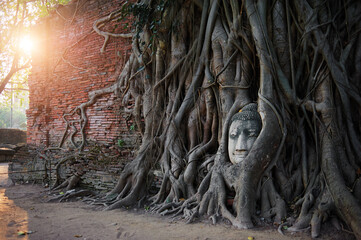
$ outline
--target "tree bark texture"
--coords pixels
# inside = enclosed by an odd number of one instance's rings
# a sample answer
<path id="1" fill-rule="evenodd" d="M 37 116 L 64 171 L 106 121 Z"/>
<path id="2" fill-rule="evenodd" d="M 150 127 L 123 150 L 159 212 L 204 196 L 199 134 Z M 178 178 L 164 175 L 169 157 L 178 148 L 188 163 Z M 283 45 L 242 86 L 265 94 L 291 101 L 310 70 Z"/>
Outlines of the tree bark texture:
<path id="1" fill-rule="evenodd" d="M 257 224 L 261 217 L 270 222 L 291 222 L 287 210 L 291 208 L 298 216 L 290 230 L 297 230 L 311 226 L 313 238 L 320 234 L 321 223 L 330 219 L 338 219 L 361 240 L 361 221 L 360 196 L 354 186 L 360 186 L 361 126 L 359 122 L 361 110 L 360 71 L 361 48 L 360 23 L 361 10 L 359 1 L 306 1 L 218 0 L 192 1 L 168 0 L 150 1 L 144 0 L 123 8 L 126 14 L 133 14 L 139 24 L 135 25 L 133 41 L 133 51 L 115 87 L 111 89 L 136 102 L 133 115 L 143 138 L 137 157 L 127 165 L 121 174 L 117 185 L 108 197 L 114 199 L 108 209 L 133 205 L 144 199 L 151 201 L 153 211 L 182 215 L 190 221 L 201 215 L 209 215 L 215 222 L 218 217 L 224 217 L 240 228 L 250 228 Z M 244 106 L 252 102 L 258 102 L 258 111 L 262 119 L 262 130 L 244 161 L 234 165 L 230 163 L 227 150 L 228 129 L 231 117 Z M 152 197 L 149 192 L 153 170 L 161 171 L 163 175 L 162 185 Z"/>

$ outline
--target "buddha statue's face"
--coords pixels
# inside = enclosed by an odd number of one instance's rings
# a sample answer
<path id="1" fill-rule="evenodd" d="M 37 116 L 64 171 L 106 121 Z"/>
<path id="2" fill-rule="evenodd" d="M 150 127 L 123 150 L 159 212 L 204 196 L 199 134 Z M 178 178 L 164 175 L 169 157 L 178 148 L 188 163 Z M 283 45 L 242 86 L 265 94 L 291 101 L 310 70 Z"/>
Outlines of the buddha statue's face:
<path id="1" fill-rule="evenodd" d="M 252 119 L 246 119 L 244 120 L 237 119 L 233 120 L 229 129 L 228 151 L 230 160 L 233 164 L 236 164 L 244 160 L 244 159 L 248 154 L 260 132 L 262 127 L 260 122 L 256 120 Z"/>

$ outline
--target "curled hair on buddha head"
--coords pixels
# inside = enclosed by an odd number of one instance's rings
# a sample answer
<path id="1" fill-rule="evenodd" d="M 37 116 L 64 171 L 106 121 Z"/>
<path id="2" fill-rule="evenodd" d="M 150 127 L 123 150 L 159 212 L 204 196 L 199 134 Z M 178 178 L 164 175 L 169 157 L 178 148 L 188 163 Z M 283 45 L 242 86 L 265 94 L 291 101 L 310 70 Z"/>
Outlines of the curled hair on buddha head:
<path id="1" fill-rule="evenodd" d="M 236 121 L 234 120 L 239 120 L 243 121 L 248 120 L 252 120 L 257 121 L 262 127 L 262 121 L 260 116 L 257 110 L 257 104 L 255 103 L 250 103 L 246 105 L 241 109 L 241 110 L 232 117 L 231 122 Z"/>

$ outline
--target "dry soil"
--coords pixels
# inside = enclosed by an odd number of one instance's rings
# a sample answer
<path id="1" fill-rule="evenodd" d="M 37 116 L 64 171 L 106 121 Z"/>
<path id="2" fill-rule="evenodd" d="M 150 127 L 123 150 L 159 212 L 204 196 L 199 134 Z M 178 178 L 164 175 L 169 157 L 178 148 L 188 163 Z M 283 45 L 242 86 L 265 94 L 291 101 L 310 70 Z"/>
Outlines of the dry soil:
<path id="1" fill-rule="evenodd" d="M 309 230 L 304 232 L 279 234 L 275 228 L 271 227 L 256 228 L 251 230 L 240 230 L 226 224 L 211 225 L 210 223 L 203 223 L 185 224 L 184 220 L 173 221 L 169 218 L 147 213 L 143 210 L 128 209 L 108 211 L 95 210 L 93 206 L 88 205 L 80 201 L 74 202 L 50 203 L 46 202 L 49 197 L 45 189 L 37 185 L 14 185 L 7 178 L 7 164 L 0 163 L 0 239 L 20 239 L 69 240 L 73 239 L 92 240 L 99 239 L 103 240 L 122 239 L 190 239 L 243 239 L 248 240 L 250 236 L 255 240 L 282 240 L 297 239 L 301 240 L 310 239 Z M 321 239 L 350 239 L 351 235 L 331 229 L 323 231 Z M 24 235 L 17 235 L 21 233 L 29 233 Z"/>

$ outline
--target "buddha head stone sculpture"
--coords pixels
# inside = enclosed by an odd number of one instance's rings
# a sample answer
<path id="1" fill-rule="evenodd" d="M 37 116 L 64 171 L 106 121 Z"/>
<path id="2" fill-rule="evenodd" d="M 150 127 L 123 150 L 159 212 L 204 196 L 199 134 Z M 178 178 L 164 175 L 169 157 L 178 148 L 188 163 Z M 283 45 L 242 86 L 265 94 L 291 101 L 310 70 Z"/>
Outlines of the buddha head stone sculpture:
<path id="1" fill-rule="evenodd" d="M 229 130 L 228 146 L 228 150 L 230 161 L 234 164 L 236 164 L 244 160 L 244 159 L 248 154 L 260 132 L 262 128 L 262 121 L 260 116 L 257 110 L 257 104 L 251 103 L 242 108 L 239 112 L 234 115 L 231 120 L 231 124 Z"/>

